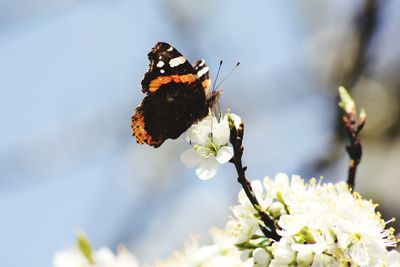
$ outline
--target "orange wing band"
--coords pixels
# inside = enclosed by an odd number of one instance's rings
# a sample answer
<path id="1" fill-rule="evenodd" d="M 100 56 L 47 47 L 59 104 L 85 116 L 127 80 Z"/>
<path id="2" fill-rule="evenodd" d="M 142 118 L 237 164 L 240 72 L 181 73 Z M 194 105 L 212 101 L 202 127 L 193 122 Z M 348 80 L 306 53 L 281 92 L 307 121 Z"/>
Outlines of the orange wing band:
<path id="1" fill-rule="evenodd" d="M 135 137 L 138 144 L 142 144 L 147 143 L 147 144 L 155 147 L 159 147 L 163 142 L 163 140 L 153 140 L 153 139 L 148 133 L 145 129 L 144 117 L 140 109 L 137 109 L 134 115 L 132 116 L 131 121 L 131 125 L 132 135 Z"/>
<path id="2" fill-rule="evenodd" d="M 193 74 L 188 74 L 184 75 L 178 75 L 164 76 L 160 76 L 150 82 L 149 87 L 149 91 L 153 93 L 159 89 L 161 85 L 167 84 L 171 82 L 180 83 L 191 83 L 197 80 L 198 79 L 197 75 Z"/>

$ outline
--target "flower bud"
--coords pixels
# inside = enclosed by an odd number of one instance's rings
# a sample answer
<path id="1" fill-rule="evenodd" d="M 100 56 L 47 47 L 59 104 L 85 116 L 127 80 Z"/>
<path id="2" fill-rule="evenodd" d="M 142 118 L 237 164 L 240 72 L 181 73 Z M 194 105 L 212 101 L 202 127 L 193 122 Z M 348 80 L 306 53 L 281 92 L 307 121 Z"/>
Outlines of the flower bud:
<path id="1" fill-rule="evenodd" d="M 243 122 L 241 118 L 237 115 L 233 113 L 228 113 L 228 119 L 230 128 L 234 127 L 238 130 L 242 127 L 241 125 Z"/>
<path id="2" fill-rule="evenodd" d="M 361 124 L 365 123 L 367 115 L 365 109 L 361 109 L 359 116 L 359 123 Z"/>
<path id="3" fill-rule="evenodd" d="M 274 202 L 270 205 L 268 210 L 270 214 L 271 214 L 273 218 L 278 218 L 282 215 L 286 214 L 287 213 L 285 207 L 281 202 L 277 201 L 275 202 Z"/>
<path id="4" fill-rule="evenodd" d="M 310 266 L 312 263 L 313 262 L 314 254 L 311 249 L 303 248 L 305 249 L 300 250 L 297 255 L 296 261 L 297 261 L 298 266 Z"/>
<path id="5" fill-rule="evenodd" d="M 348 92 L 345 88 L 341 86 L 338 90 L 339 90 L 340 99 L 339 106 L 348 114 L 355 114 L 356 110 L 355 103 L 354 101 Z"/>
<path id="6" fill-rule="evenodd" d="M 252 255 L 253 253 L 254 266 L 260 267 L 264 267 L 268 266 L 271 260 L 271 256 L 270 255 L 264 248 L 257 248 L 253 251 Z"/>

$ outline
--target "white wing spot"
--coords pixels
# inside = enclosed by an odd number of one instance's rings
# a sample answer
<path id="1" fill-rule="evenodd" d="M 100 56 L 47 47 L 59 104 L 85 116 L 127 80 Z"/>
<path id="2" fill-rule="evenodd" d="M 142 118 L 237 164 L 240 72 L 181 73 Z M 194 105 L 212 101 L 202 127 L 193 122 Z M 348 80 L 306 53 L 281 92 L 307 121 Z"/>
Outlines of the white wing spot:
<path id="1" fill-rule="evenodd" d="M 169 61 L 170 68 L 171 67 L 175 67 L 182 64 L 186 62 L 186 58 L 182 56 L 181 56 L 174 58 Z"/>
<path id="2" fill-rule="evenodd" d="M 201 69 L 197 72 L 197 76 L 200 77 L 207 73 L 209 71 L 209 67 L 208 66 L 206 67 Z"/>
<path id="3" fill-rule="evenodd" d="M 164 66 L 164 62 L 162 61 L 158 61 L 157 65 L 156 66 L 160 68 Z"/>
<path id="4" fill-rule="evenodd" d="M 202 59 L 201 61 L 198 65 L 198 67 L 200 67 L 204 65 L 205 63 L 204 59 L 203 61 Z"/>
<path id="5" fill-rule="evenodd" d="M 171 46 L 165 51 L 172 51 L 173 49 L 173 47 Z"/>
<path id="6" fill-rule="evenodd" d="M 162 69 L 160 69 L 160 73 L 164 73 L 166 72 Z"/>
<path id="7" fill-rule="evenodd" d="M 161 60 L 162 58 L 162 56 L 157 57 Z"/>

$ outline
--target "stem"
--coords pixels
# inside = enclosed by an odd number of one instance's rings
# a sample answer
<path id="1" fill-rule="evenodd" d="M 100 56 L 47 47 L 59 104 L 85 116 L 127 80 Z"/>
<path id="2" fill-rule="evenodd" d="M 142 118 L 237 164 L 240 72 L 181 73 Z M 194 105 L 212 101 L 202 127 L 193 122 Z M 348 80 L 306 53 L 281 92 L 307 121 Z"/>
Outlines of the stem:
<path id="1" fill-rule="evenodd" d="M 261 207 L 254 193 L 250 183 L 246 177 L 245 174 L 247 167 L 243 167 L 242 160 L 243 150 L 242 141 L 244 129 L 242 123 L 240 129 L 236 129 L 235 127 L 232 127 L 231 132 L 231 141 L 234 151 L 234 155 L 231 161 L 235 166 L 238 176 L 238 181 L 242 186 L 246 195 L 253 206 L 261 218 L 265 226 L 259 225 L 264 235 L 268 238 L 270 238 L 276 241 L 279 241 L 280 237 L 276 232 L 276 228 L 274 222 L 269 215 L 265 212 L 261 210 Z"/>
<path id="2" fill-rule="evenodd" d="M 355 180 L 356 172 L 358 164 L 356 161 L 352 160 L 351 159 L 349 163 L 348 176 L 347 183 L 350 187 L 350 188 L 354 189 L 355 185 Z"/>
<path id="3" fill-rule="evenodd" d="M 361 161 L 362 153 L 362 148 L 359 138 L 358 140 L 358 135 L 364 125 L 364 122 L 358 123 L 355 118 L 355 114 L 350 113 L 343 116 L 343 121 L 350 144 L 346 146 L 346 150 L 350 158 L 349 162 L 348 173 L 347 183 L 350 188 L 354 189 L 355 185 L 355 180 L 357 168 Z"/>

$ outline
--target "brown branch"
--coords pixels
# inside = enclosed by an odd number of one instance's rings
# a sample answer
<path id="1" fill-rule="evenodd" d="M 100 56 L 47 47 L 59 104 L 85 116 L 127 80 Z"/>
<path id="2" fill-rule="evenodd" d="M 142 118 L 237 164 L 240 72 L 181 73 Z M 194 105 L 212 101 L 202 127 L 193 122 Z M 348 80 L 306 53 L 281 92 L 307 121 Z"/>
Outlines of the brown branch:
<path id="1" fill-rule="evenodd" d="M 350 158 L 349 162 L 348 173 L 347 183 L 350 187 L 350 188 L 354 189 L 355 185 L 355 181 L 356 173 L 358 165 L 361 161 L 362 155 L 362 146 L 360 141 L 358 137 L 359 132 L 361 131 L 365 123 L 365 119 L 360 122 L 357 121 L 355 113 L 345 113 L 343 116 L 343 123 L 345 127 L 348 138 L 351 143 L 346 146 L 346 150 Z"/>
<path id="2" fill-rule="evenodd" d="M 244 131 L 244 126 L 242 122 L 238 130 L 237 128 L 232 126 L 230 136 L 230 141 L 233 147 L 234 155 L 230 162 L 234 164 L 238 175 L 238 181 L 242 186 L 246 195 L 253 206 L 257 212 L 264 224 L 259 226 L 266 237 L 278 241 L 280 240 L 280 236 L 277 234 L 275 225 L 273 220 L 266 212 L 261 210 L 261 207 L 258 201 L 250 183 L 246 177 L 245 174 L 247 167 L 243 166 L 242 161 L 243 149 L 242 143 Z"/>

